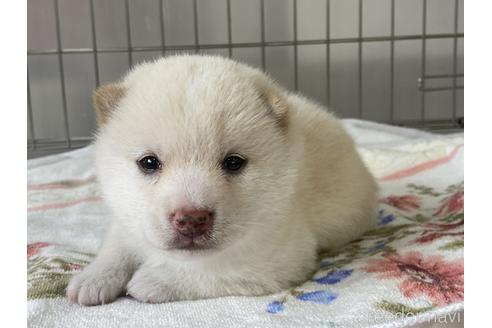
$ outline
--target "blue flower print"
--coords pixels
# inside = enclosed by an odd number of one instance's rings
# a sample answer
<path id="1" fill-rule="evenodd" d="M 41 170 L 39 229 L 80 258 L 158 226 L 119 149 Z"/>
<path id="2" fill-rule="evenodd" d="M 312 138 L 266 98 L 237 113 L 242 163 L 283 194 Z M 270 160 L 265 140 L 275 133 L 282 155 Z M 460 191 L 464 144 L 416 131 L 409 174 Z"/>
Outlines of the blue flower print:
<path id="1" fill-rule="evenodd" d="M 330 272 L 326 275 L 320 278 L 314 279 L 312 280 L 321 284 L 336 284 L 350 276 L 353 272 L 353 269 L 342 269 L 338 270 L 335 270 Z"/>
<path id="2" fill-rule="evenodd" d="M 273 301 L 267 305 L 267 310 L 265 310 L 269 313 L 276 314 L 274 313 L 282 312 L 285 308 L 284 304 L 278 301 Z"/>
<path id="3" fill-rule="evenodd" d="M 308 301 L 321 304 L 328 304 L 332 302 L 336 299 L 338 295 L 328 291 L 323 291 L 319 290 L 321 291 L 316 291 L 312 292 L 304 293 L 297 295 L 296 298 L 303 301 Z"/>
<path id="4" fill-rule="evenodd" d="M 380 210 L 379 213 L 378 222 L 378 226 L 381 226 L 386 225 L 395 220 L 396 219 L 395 215 L 391 214 L 391 213 L 386 215 L 384 214 L 384 210 Z"/>
<path id="5" fill-rule="evenodd" d="M 368 249 L 367 248 L 368 253 L 374 253 L 383 249 L 386 245 L 384 242 L 379 242 L 377 243 L 372 247 Z"/>

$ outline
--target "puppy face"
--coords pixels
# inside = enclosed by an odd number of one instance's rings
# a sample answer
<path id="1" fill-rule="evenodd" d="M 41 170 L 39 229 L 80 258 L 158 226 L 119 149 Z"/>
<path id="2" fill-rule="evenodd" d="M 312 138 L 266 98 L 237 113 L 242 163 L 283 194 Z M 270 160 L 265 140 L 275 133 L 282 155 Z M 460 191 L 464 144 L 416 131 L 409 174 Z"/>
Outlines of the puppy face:
<path id="1" fill-rule="evenodd" d="M 294 175 L 288 140 L 288 112 L 278 92 L 261 73 L 228 60 L 218 58 L 189 56 L 165 59 L 138 67 L 118 87 L 117 99 L 103 101 L 105 97 L 112 97 L 101 91 L 95 96 L 102 125 L 96 143 L 98 173 L 105 197 L 118 218 L 117 224 L 123 225 L 137 237 L 161 249 L 176 253 L 199 254 L 224 249 L 281 224 L 286 201 L 291 195 Z"/>

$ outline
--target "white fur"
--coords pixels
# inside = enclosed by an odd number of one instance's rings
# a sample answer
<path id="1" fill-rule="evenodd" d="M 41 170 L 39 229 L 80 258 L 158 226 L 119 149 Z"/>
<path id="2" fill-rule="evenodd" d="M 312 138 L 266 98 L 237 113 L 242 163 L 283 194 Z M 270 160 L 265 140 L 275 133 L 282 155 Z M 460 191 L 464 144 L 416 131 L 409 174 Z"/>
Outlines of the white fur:
<path id="1" fill-rule="evenodd" d="M 319 250 L 337 247 L 358 237 L 373 225 L 376 215 L 377 186 L 357 154 L 351 139 L 334 116 L 313 102 L 281 89 L 259 71 L 227 59 L 216 57 L 182 56 L 168 58 L 138 66 L 122 81 L 127 91 L 106 123 L 101 128 L 96 143 L 96 164 L 105 199 L 114 213 L 112 225 L 98 256 L 84 271 L 72 279 L 67 289 L 69 299 L 84 305 L 100 304 L 112 301 L 125 291 L 141 302 L 162 302 L 234 295 L 259 295 L 278 291 L 309 278 L 317 266 L 317 254 Z M 209 250 L 191 251 L 170 249 L 168 244 L 174 233 L 167 218 L 179 206 L 212 207 L 215 211 L 213 238 L 215 247 Z M 239 175 L 229 176 L 220 169 L 220 161 L 230 152 L 238 152 L 249 159 L 247 166 Z M 162 172 L 151 176 L 142 175 L 135 161 L 147 152 L 154 152 L 163 162 Z M 286 114 L 262 100 L 262 88 L 277 94 L 287 108 Z M 286 116 L 286 124 L 278 124 L 275 115 Z"/>

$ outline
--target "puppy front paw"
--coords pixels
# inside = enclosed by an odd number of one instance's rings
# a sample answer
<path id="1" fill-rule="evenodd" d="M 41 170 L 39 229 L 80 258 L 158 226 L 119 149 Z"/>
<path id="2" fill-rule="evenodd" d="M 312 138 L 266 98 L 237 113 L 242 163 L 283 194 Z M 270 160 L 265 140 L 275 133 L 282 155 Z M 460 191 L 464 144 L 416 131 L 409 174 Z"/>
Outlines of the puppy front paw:
<path id="1" fill-rule="evenodd" d="M 134 275 L 127 285 L 127 294 L 141 302 L 150 303 L 162 303 L 177 300 L 175 292 L 170 286 L 149 269 L 139 269 Z"/>
<path id="2" fill-rule="evenodd" d="M 124 274 L 110 270 L 108 271 L 102 271 L 86 270 L 74 276 L 69 283 L 66 290 L 66 294 L 69 300 L 82 305 L 89 306 L 109 303 L 115 300 L 123 291 L 127 280 Z"/>

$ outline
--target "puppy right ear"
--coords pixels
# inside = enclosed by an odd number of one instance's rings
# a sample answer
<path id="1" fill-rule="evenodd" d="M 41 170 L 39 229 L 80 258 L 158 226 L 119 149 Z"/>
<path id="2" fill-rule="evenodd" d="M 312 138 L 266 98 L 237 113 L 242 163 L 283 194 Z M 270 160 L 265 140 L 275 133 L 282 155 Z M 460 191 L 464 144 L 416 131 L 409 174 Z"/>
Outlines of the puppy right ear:
<path id="1" fill-rule="evenodd" d="M 261 95 L 264 100 L 268 106 L 277 122 L 277 123 L 281 128 L 285 128 L 288 124 L 288 107 L 287 103 L 282 95 L 280 90 L 276 86 L 272 85 L 268 85 L 261 90 Z"/>
<path id="2" fill-rule="evenodd" d="M 121 84 L 114 83 L 101 86 L 94 91 L 92 97 L 94 106 L 96 110 L 96 120 L 98 125 L 101 126 L 106 123 L 111 113 L 117 106 L 121 99 L 126 93 L 126 88 Z"/>

